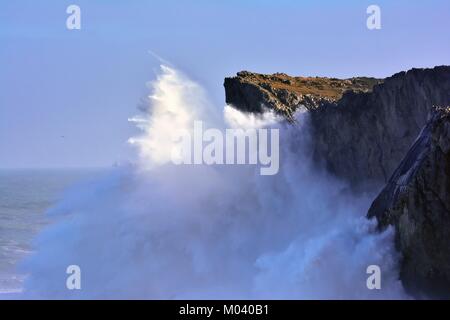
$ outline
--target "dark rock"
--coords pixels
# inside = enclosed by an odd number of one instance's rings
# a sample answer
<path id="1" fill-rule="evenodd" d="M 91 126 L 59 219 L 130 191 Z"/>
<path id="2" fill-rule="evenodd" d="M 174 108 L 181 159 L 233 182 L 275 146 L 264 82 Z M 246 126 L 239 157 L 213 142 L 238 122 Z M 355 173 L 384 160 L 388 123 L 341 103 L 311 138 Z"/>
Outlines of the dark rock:
<path id="1" fill-rule="evenodd" d="M 396 226 L 396 243 L 403 256 L 401 275 L 405 288 L 416 297 L 450 298 L 450 107 L 433 110 L 426 125 L 390 179 L 388 183 L 373 203 L 368 213 L 369 218 L 376 217 L 380 230 L 390 225 Z"/>

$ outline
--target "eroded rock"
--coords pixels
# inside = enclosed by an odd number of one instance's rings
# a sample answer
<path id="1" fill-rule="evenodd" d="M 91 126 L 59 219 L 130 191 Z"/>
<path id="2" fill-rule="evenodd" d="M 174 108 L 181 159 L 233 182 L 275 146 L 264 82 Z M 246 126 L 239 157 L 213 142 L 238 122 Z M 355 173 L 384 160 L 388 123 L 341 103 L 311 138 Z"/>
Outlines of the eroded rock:
<path id="1" fill-rule="evenodd" d="M 388 183 L 373 203 L 368 213 L 369 218 L 375 217 L 378 221 L 379 228 L 383 229 L 390 225 L 395 226 L 397 247 L 402 252 L 403 258 L 401 277 L 406 288 L 416 296 L 440 297 L 450 298 L 450 146 L 450 107 L 433 110 L 425 127 L 390 179 Z"/>

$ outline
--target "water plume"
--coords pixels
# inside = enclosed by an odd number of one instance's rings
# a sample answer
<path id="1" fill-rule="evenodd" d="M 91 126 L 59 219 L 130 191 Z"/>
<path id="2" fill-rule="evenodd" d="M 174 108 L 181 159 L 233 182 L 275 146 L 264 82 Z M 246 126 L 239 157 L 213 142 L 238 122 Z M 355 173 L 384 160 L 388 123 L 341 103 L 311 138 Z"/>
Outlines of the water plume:
<path id="1" fill-rule="evenodd" d="M 63 201 L 48 213 L 55 220 L 36 240 L 36 252 L 24 262 L 23 268 L 29 275 L 23 294 L 31 298 L 126 298 L 175 299 L 256 298 L 316 299 L 405 298 L 398 276 L 397 265 L 398 258 L 394 249 L 392 229 L 380 234 L 374 232 L 375 225 L 364 218 L 372 196 L 356 196 L 350 193 L 344 183 L 315 168 L 310 155 L 308 113 L 298 113 L 296 125 L 284 124 L 271 112 L 259 116 L 240 112 L 231 106 L 225 106 L 222 121 L 218 109 L 209 103 L 202 88 L 174 68 L 162 66 L 161 73 L 151 85 L 150 104 L 147 113 L 132 119 L 143 132 L 130 140 L 138 149 L 138 160 L 134 166 L 116 169 L 114 173 L 97 183 L 82 186 L 69 192 Z M 276 176 L 261 176 L 256 165 L 175 165 L 169 160 L 175 137 L 184 130 L 191 131 L 194 120 L 202 120 L 210 126 L 255 128 L 276 126 L 280 131 L 280 170 Z M 382 271 L 382 290 L 368 290 L 366 286 L 366 267 L 372 264 L 379 265 Z M 66 287 L 66 267 L 73 264 L 79 265 L 82 271 L 82 289 L 70 291 Z"/>

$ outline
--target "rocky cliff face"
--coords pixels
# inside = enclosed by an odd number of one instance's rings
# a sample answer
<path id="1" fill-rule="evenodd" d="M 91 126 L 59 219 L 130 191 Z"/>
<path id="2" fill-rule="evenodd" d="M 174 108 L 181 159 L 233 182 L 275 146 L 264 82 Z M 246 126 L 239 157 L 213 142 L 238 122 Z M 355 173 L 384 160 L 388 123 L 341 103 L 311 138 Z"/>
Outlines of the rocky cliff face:
<path id="1" fill-rule="evenodd" d="M 389 225 L 395 226 L 397 246 L 403 255 L 401 278 L 409 292 L 419 297 L 450 297 L 450 107 L 434 109 L 434 105 L 450 106 L 450 66 L 441 66 L 430 69 L 414 69 L 396 74 L 383 80 L 370 78 L 354 78 L 345 80 L 322 78 L 293 78 L 283 74 L 261 75 L 245 72 L 225 80 L 226 101 L 239 109 L 250 112 L 261 112 L 266 108 L 274 110 L 285 117 L 289 122 L 294 122 L 293 113 L 300 108 L 308 110 L 311 117 L 312 143 L 316 160 L 323 163 L 328 171 L 345 180 L 356 190 L 385 186 L 370 208 L 368 217 L 377 219 L 381 231 Z"/>
<path id="2" fill-rule="evenodd" d="M 261 113 L 264 108 L 272 109 L 286 117 L 287 121 L 293 121 L 293 113 L 300 108 L 307 108 L 310 112 L 311 118 L 314 155 L 318 162 L 323 162 L 328 171 L 339 177 L 348 181 L 356 189 L 364 189 L 369 186 L 381 187 L 389 178 L 425 123 L 427 115 L 433 105 L 445 105 L 450 103 L 450 66 L 442 66 L 431 69 L 414 69 L 396 74 L 384 80 L 364 77 L 347 79 L 290 77 L 284 74 L 263 75 L 246 72 L 241 72 L 235 77 L 225 79 L 226 102 L 242 110 Z"/>
<path id="3" fill-rule="evenodd" d="M 345 92 L 351 90 L 355 92 L 366 92 L 371 90 L 374 85 L 380 83 L 380 79 L 362 77 L 358 78 L 344 79 L 313 77 L 291 77 L 282 73 L 277 73 L 272 75 L 268 75 L 253 73 L 247 71 L 237 72 L 237 77 L 226 78 L 224 83 L 226 98 L 226 102 L 233 105 L 241 110 L 252 112 L 261 112 L 266 108 L 274 110 L 278 113 L 282 114 L 287 120 L 293 121 L 292 114 L 300 108 L 305 108 L 309 110 L 313 110 L 323 105 L 327 105 L 337 102 Z"/>
<path id="4" fill-rule="evenodd" d="M 376 217 L 381 230 L 389 225 L 395 225 L 397 245 L 403 255 L 403 260 L 401 274 L 405 287 L 411 292 L 416 295 L 423 293 L 450 298 L 450 107 L 445 108 L 438 108 L 432 112 L 428 122 L 417 139 L 369 210 L 368 217 Z"/>

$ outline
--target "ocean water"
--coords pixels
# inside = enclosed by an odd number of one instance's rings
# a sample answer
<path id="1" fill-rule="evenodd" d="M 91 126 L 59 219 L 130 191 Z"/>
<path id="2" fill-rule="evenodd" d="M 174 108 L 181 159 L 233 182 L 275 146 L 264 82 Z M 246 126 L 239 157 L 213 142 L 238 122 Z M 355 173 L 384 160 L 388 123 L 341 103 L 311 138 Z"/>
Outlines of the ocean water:
<path id="1" fill-rule="evenodd" d="M 33 250 L 33 239 L 40 230 L 47 224 L 52 221 L 45 215 L 45 211 L 63 197 L 64 192 L 67 188 L 97 176 L 103 170 L 93 169 L 15 169 L 11 170 L 1 169 L 0 174 L 0 294 L 20 292 L 26 275 L 18 272 L 18 265 L 23 258 Z"/>

